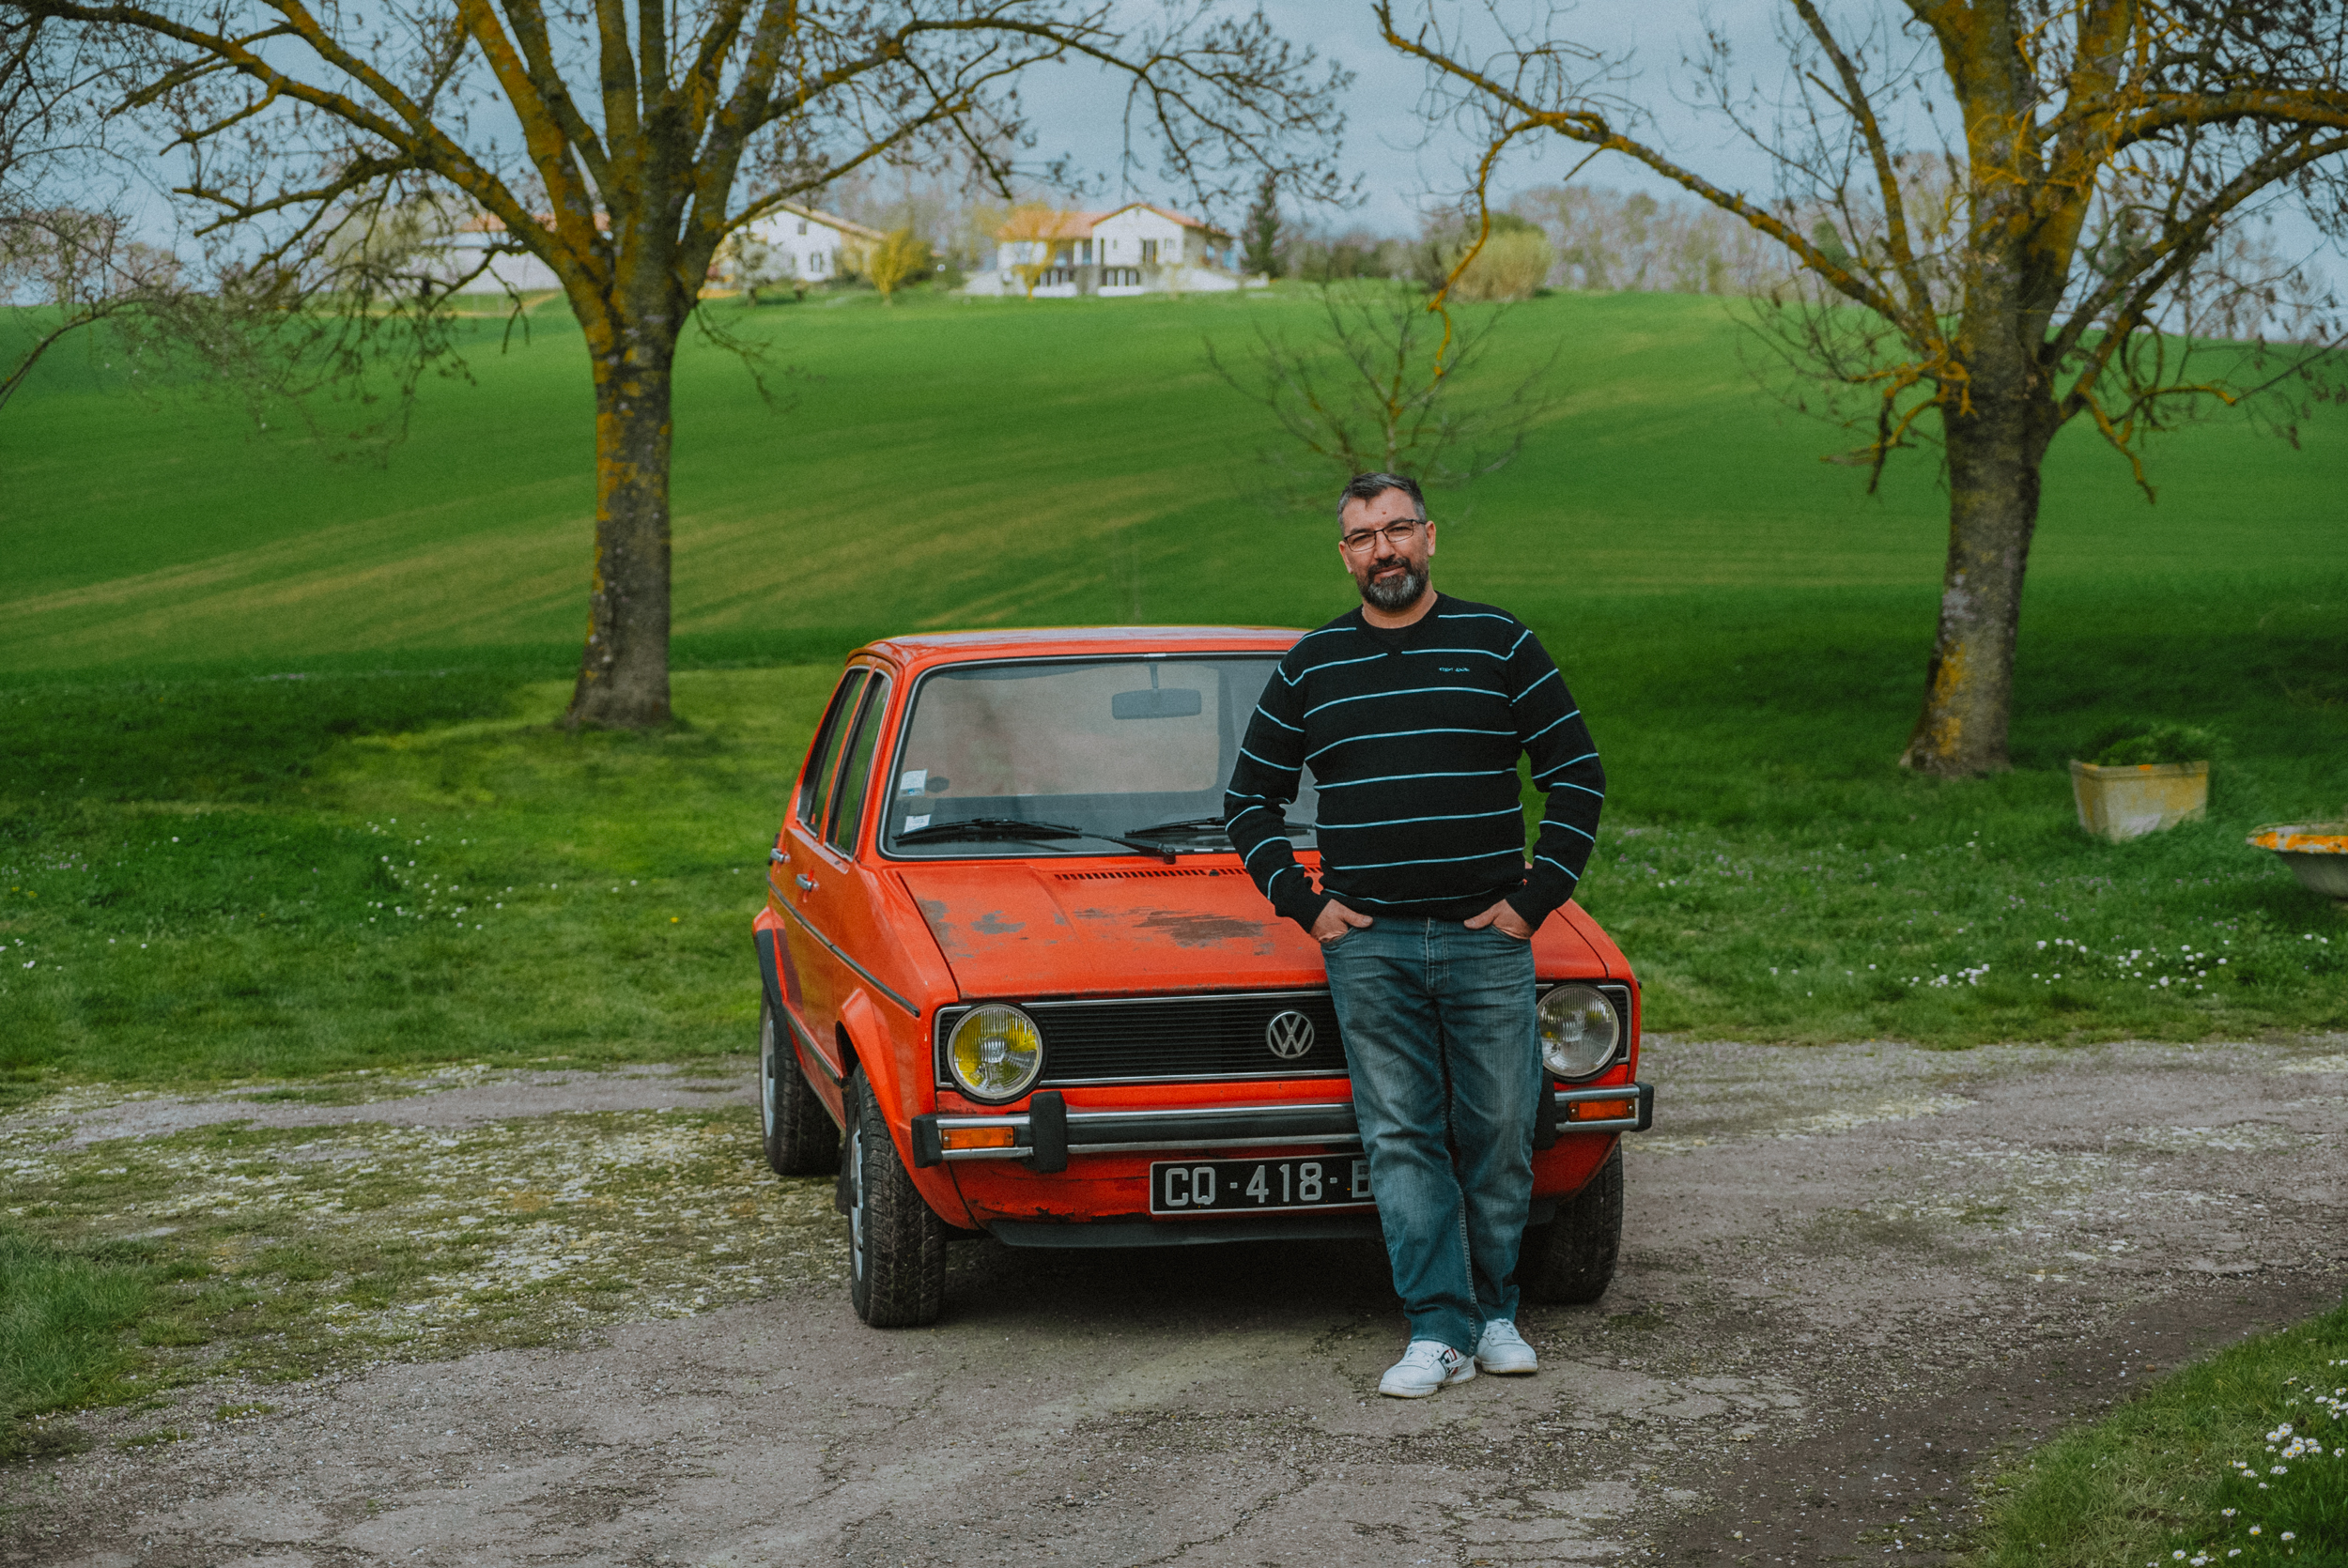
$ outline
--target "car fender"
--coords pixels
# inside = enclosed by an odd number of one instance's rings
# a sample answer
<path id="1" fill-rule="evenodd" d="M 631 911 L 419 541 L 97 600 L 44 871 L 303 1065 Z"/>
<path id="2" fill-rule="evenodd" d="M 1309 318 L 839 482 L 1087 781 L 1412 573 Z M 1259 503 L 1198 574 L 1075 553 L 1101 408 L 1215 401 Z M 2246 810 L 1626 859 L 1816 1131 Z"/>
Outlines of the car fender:
<path id="1" fill-rule="evenodd" d="M 789 961 L 782 945 L 782 921 L 770 906 L 761 910 L 753 921 L 753 940 L 760 964 L 762 986 L 767 1001 L 779 1015 L 785 1003 L 784 965 Z"/>
<path id="2" fill-rule="evenodd" d="M 945 1167 L 916 1168 L 910 1136 L 910 1117 L 934 1108 L 935 1093 L 923 1073 L 904 1071 L 894 1048 L 889 1022 L 869 992 L 859 989 L 840 1007 L 840 1022 L 857 1069 L 864 1073 L 882 1111 L 899 1157 L 925 1201 L 946 1222 L 967 1230 L 977 1226 Z"/>

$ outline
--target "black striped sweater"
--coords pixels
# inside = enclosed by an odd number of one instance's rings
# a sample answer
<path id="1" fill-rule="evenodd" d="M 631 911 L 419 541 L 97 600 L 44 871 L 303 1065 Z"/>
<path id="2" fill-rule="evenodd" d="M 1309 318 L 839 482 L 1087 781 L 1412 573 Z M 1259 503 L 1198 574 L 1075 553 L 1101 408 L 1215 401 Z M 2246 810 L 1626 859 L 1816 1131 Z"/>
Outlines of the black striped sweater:
<path id="1" fill-rule="evenodd" d="M 1248 730 L 1225 802 L 1229 835 L 1256 883 L 1279 913 L 1309 930 L 1332 895 L 1357 911 L 1466 920 L 1504 897 L 1535 928 L 1571 896 L 1593 848 L 1603 799 L 1604 776 L 1592 738 L 1557 669 L 1534 634 L 1504 610 L 1439 595 L 1431 611 L 1399 632 L 1371 629 L 1358 608 L 1299 639 L 1267 685 Z M 1283 824 L 1305 767 L 1316 781 L 1322 891 L 1317 893 L 1297 862 Z M 1547 801 L 1528 869 L 1517 761 L 1529 755 L 1532 781 Z"/>

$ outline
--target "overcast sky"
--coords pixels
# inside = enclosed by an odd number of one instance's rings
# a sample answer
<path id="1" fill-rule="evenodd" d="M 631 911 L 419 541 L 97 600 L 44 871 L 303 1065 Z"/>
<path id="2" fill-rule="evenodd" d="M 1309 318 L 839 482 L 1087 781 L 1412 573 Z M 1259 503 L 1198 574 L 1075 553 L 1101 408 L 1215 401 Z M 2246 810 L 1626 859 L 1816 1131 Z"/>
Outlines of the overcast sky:
<path id="1" fill-rule="evenodd" d="M 1579 44 L 1629 63 L 1638 74 L 1627 92 L 1653 116 L 1644 131 L 1697 172 L 1727 188 L 1766 194 L 1773 184 L 1768 159 L 1717 116 L 1689 109 L 1691 79 L 1682 60 L 1699 47 L 1707 21 L 1730 38 L 1740 81 L 1774 86 L 1784 65 L 1777 26 L 1791 9 L 1780 0 L 1608 0 L 1560 10 L 1565 34 Z M 1396 233 L 1415 230 L 1424 202 L 1462 189 L 1462 170 L 1479 148 L 1448 130 L 1429 135 L 1419 119 L 1423 69 L 1389 48 L 1378 35 L 1367 0 L 1261 0 L 1266 13 L 1289 38 L 1310 44 L 1357 76 L 1347 100 L 1346 166 L 1362 180 L 1363 205 L 1352 215 L 1326 215 L 1341 226 L 1355 222 Z M 1074 67 L 1050 71 L 1031 85 L 1029 100 L 1043 156 L 1064 154 L 1107 177 L 1114 195 L 1121 87 Z M 1584 152 L 1554 135 L 1522 137 L 1492 183 L 1496 197 L 1561 178 Z M 2288 252 L 2309 256 L 2334 278 L 2348 278 L 2348 269 L 2308 221 L 2285 209 L 2277 214 L 2275 235 Z M 1577 176 L 1579 184 L 1668 193 L 1677 189 L 1626 159 L 1608 153 Z M 1825 8 L 1846 43 L 1895 8 L 1846 0 Z M 1897 109 L 1879 104 L 1895 137 L 1919 146 L 1934 145 L 1919 116 L 1902 131 Z M 1139 199 L 1180 200 L 1179 192 L 1159 189 L 1146 170 L 1121 192 Z M 1904 58 L 1917 45 L 1894 34 L 1890 38 Z M 1443 0 L 1447 17 L 1475 8 Z M 1937 77 L 1937 57 L 1922 62 Z M 1215 214 L 1229 225 L 1240 213 Z"/>
<path id="2" fill-rule="evenodd" d="M 1288 38 L 1312 46 L 1356 75 L 1346 106 L 1346 172 L 1362 179 L 1363 205 L 1350 217 L 1331 216 L 1384 229 L 1412 230 L 1429 192 L 1457 192 L 1464 165 L 1481 148 L 1446 130 L 1430 135 L 1420 118 L 1423 69 L 1389 48 L 1379 36 L 1367 0 L 1262 0 L 1264 11 Z M 1122 88 L 1118 81 L 1074 67 L 1049 72 L 1028 85 L 1029 102 L 1043 156 L 1066 155 L 1114 182 Z M 1659 87 L 1685 75 L 1676 69 L 1685 46 L 1700 36 L 1699 7 L 1691 0 L 1586 7 L 1565 13 L 1573 41 L 1633 62 Z M 1764 161 L 1749 146 L 1657 94 L 1658 130 L 1678 148 L 1731 181 L 1758 184 L 1769 178 Z M 1493 184 L 1503 193 L 1557 178 L 1583 155 L 1554 136 L 1523 138 Z M 1777 0 L 1727 0 L 1711 8 L 1712 20 L 1738 38 L 1740 55 L 1769 63 Z M 1636 166 L 1611 155 L 1591 166 L 1583 179 L 1621 188 L 1669 189 Z M 1131 196 L 1171 200 L 1177 193 L 1154 190 L 1151 172 L 1131 177 Z"/>

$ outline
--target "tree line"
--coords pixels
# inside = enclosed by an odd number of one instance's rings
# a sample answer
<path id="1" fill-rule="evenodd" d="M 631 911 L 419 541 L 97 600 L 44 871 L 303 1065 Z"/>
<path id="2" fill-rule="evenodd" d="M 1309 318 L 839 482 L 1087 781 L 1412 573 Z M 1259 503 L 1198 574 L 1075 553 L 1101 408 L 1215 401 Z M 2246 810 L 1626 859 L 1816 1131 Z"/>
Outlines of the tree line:
<path id="1" fill-rule="evenodd" d="M 1468 271 L 1469 292 L 1481 299 L 1522 299 L 1542 288 L 1592 292 L 1640 291 L 1759 297 L 1784 284 L 1793 270 L 1766 240 L 1713 209 L 1682 198 L 1602 186 L 1548 185 L 1522 191 L 1491 214 L 1494 232 Z M 1361 224 L 1338 228 L 1298 222 L 1284 223 L 1273 256 L 1273 275 L 1307 279 L 1388 278 L 1441 286 L 1473 240 L 1475 223 L 1454 208 L 1427 218 L 1413 235 L 1385 234 Z"/>

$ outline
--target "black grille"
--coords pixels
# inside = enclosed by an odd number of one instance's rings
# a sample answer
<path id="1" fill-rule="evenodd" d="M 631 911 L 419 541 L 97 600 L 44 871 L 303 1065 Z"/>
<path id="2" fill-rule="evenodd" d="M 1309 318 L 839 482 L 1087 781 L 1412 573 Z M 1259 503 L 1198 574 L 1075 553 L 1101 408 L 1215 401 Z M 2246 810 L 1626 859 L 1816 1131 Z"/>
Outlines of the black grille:
<path id="1" fill-rule="evenodd" d="M 1143 1080 L 1345 1077 L 1348 1069 L 1333 1003 L 1327 991 L 1101 1001 L 1042 1002 L 1021 1005 L 1043 1037 L 1044 1061 L 1038 1085 Z M 1301 1055 L 1285 1060 L 1269 1049 L 1268 1027 L 1276 1015 L 1299 1012 L 1312 1024 L 1312 1046 Z M 943 1008 L 936 1014 L 937 1076 L 940 1086 L 952 1086 L 945 1066 L 944 1044 L 968 1007 Z"/>

